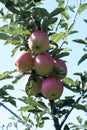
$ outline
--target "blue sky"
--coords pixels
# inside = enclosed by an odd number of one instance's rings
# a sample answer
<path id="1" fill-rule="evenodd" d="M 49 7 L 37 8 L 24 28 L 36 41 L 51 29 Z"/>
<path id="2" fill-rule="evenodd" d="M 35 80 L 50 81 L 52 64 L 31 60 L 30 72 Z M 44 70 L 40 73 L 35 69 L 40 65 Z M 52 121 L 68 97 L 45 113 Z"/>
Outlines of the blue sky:
<path id="1" fill-rule="evenodd" d="M 79 59 L 83 54 L 83 50 L 82 50 L 84 46 L 77 44 L 73 42 L 72 43 L 72 39 L 77 38 L 82 38 L 84 39 L 87 35 L 86 33 L 87 29 L 87 24 L 84 23 L 82 19 L 85 18 L 87 18 L 87 11 L 86 11 L 83 13 L 79 16 L 78 15 L 77 21 L 75 25 L 75 29 L 80 31 L 79 32 L 79 33 L 73 35 L 68 38 L 69 44 L 68 46 L 73 49 L 72 50 L 70 56 L 65 58 L 67 61 L 68 72 L 68 76 L 69 76 L 74 79 L 76 78 L 73 74 L 74 72 L 78 72 L 78 71 L 80 72 L 86 70 L 87 70 L 87 61 L 83 62 L 82 64 L 78 66 L 77 63 L 77 62 Z M 16 56 L 17 55 L 16 53 L 15 57 L 11 58 L 10 59 L 11 53 L 11 49 L 12 51 L 13 46 L 9 45 L 5 46 L 2 44 L 5 42 L 0 40 L 0 73 L 1 73 L 7 70 L 9 71 L 14 69 L 15 68 L 14 64 L 14 60 Z M 0 124 L 7 124 L 8 122 L 8 117 L 11 117 L 12 116 L 9 112 L 4 109 L 5 108 L 0 107 Z M 19 81 L 21 82 L 17 82 L 19 83 L 15 85 L 15 88 L 17 90 L 10 93 L 16 96 L 14 97 L 22 97 L 20 96 L 25 94 L 19 89 L 22 89 L 23 83 L 23 81 L 24 79 L 21 80 Z M 46 3 L 45 1 L 44 7 L 48 9 L 49 11 L 53 10 L 56 6 L 55 1 L 53 0 L 49 1 L 51 0 L 46 0 Z M 71 118 L 77 114 L 78 115 L 82 115 L 80 116 L 86 117 L 84 112 L 74 110 L 70 116 L 68 120 L 75 121 L 76 121 L 75 118 Z M 46 122 L 44 128 L 40 130 L 44 130 L 49 128 L 50 129 L 54 130 L 53 124 L 52 120 Z M 17 108 L 15 108 L 11 105 L 8 103 L 5 104 L 14 111 L 17 112 Z M 64 94 L 64 95 L 68 95 L 70 94 L 69 91 L 65 91 Z M 0 88 L 1 86 L 1 85 L 6 84 L 6 80 L 4 83 L 0 81 Z M 3 22 L 1 20 L 0 22 L 0 26 L 2 26 Z M 71 0 L 71 4 L 73 1 L 74 0 Z M 39 130 L 41 129 L 36 129 Z"/>

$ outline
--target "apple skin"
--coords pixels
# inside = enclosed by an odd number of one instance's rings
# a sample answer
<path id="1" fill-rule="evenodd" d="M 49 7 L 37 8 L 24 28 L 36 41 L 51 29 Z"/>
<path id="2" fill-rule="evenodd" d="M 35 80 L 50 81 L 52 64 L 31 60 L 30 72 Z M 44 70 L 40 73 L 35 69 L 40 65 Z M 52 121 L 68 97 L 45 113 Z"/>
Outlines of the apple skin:
<path id="1" fill-rule="evenodd" d="M 53 70 L 54 66 L 54 62 L 53 59 L 49 53 L 43 53 L 45 54 L 40 54 L 35 57 L 34 62 L 34 66 L 35 70 L 37 73 L 38 74 L 41 76 L 46 76 L 50 75 L 50 74 Z"/>
<path id="2" fill-rule="evenodd" d="M 25 73 L 26 72 L 32 70 L 34 64 L 33 61 L 34 61 L 30 52 L 26 51 L 23 51 L 16 57 L 14 62 L 16 66 L 18 71 L 21 72 Z"/>
<path id="3" fill-rule="evenodd" d="M 44 80 L 43 81 L 41 87 L 41 92 L 44 97 L 50 100 L 55 100 L 59 98 L 60 98 L 61 94 L 62 95 L 64 87 L 63 86 L 62 82 L 58 79 L 54 77 L 49 77 Z"/>
<path id="4" fill-rule="evenodd" d="M 36 78 L 36 80 L 34 80 L 30 81 L 30 85 L 27 83 L 29 82 L 27 78 L 27 80 L 25 80 L 24 84 L 25 92 L 26 92 L 28 96 L 35 96 L 40 93 L 41 93 L 41 86 L 42 80 L 40 78 Z"/>
<path id="5" fill-rule="evenodd" d="M 40 54 L 46 52 L 49 46 L 49 41 L 47 33 L 43 31 L 37 30 L 38 31 L 34 31 L 31 35 L 28 40 L 28 44 L 31 51 L 36 54 Z"/>
<path id="6" fill-rule="evenodd" d="M 40 93 L 41 91 L 41 81 L 33 81 L 32 83 L 32 87 L 30 93 L 32 95 L 36 95 Z"/>
<path id="7" fill-rule="evenodd" d="M 54 70 L 53 74 L 54 76 L 59 78 L 60 79 L 66 78 L 65 77 L 67 74 L 67 67 L 64 61 L 60 59 L 56 59 L 58 60 L 54 60 Z"/>

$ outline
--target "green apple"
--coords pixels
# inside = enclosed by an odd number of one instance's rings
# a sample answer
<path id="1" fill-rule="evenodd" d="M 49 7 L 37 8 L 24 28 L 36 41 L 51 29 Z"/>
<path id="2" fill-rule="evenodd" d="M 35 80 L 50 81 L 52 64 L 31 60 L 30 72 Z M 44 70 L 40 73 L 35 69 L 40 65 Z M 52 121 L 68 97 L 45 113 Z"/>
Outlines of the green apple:
<path id="1" fill-rule="evenodd" d="M 41 86 L 42 80 L 40 78 L 36 77 L 36 79 L 31 79 L 33 80 L 26 79 L 24 85 L 25 89 L 25 93 L 26 92 L 28 96 L 35 96 L 40 93 L 41 93 Z"/>

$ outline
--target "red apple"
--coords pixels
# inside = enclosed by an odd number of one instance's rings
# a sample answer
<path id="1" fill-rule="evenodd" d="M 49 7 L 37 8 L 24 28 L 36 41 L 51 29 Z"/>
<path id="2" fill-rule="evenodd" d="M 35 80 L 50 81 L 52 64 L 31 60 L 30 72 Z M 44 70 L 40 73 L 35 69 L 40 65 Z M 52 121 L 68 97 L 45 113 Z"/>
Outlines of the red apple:
<path id="1" fill-rule="evenodd" d="M 67 74 L 67 67 L 64 61 L 60 59 L 56 59 L 58 60 L 54 60 L 54 70 L 53 75 L 59 78 L 60 79 L 66 78 L 65 77 Z"/>
<path id="2" fill-rule="evenodd" d="M 35 31 L 34 31 L 29 38 L 28 43 L 29 47 L 33 53 L 38 54 L 46 52 L 49 46 L 49 41 L 47 33 L 39 30 Z"/>
<path id="3" fill-rule="evenodd" d="M 50 100 L 55 100 L 59 98 L 61 97 L 59 96 L 61 96 L 63 92 L 63 87 L 64 89 L 62 82 L 58 79 L 54 77 L 49 77 L 44 80 L 43 81 L 41 87 L 41 92 L 44 97 Z"/>
<path id="4" fill-rule="evenodd" d="M 16 57 L 15 62 L 16 67 L 17 65 L 17 69 L 19 72 L 23 72 L 24 73 L 28 71 L 32 70 L 33 66 L 33 59 L 31 53 L 27 51 L 23 51 Z"/>
<path id="5" fill-rule="evenodd" d="M 54 62 L 50 54 L 48 53 L 43 53 L 45 54 L 40 54 L 35 57 L 34 64 L 35 69 L 37 73 L 41 76 L 47 76 L 53 71 L 54 63 Z"/>

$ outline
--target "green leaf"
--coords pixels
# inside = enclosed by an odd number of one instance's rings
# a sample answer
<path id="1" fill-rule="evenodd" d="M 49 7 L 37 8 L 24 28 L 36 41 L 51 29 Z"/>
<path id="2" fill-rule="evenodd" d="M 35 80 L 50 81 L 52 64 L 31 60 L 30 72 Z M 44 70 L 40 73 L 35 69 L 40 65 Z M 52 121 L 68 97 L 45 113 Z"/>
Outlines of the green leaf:
<path id="1" fill-rule="evenodd" d="M 84 124 L 87 129 L 87 119 L 84 123 Z"/>
<path id="2" fill-rule="evenodd" d="M 4 90 L 11 89 L 9 90 L 14 90 L 14 89 L 13 85 L 12 85 L 8 84 L 10 85 L 5 85 L 1 88 Z"/>
<path id="3" fill-rule="evenodd" d="M 46 17 L 48 18 L 44 18 L 42 24 L 42 29 L 45 31 L 47 31 L 49 25 L 54 24 L 56 22 L 58 18 L 54 17 L 56 18 Z"/>
<path id="4" fill-rule="evenodd" d="M 49 16 L 49 12 L 44 8 L 41 8 L 37 7 L 39 8 L 35 8 L 34 7 L 33 12 L 35 16 L 35 17 L 39 17 L 43 18 L 44 17 Z"/>
<path id="5" fill-rule="evenodd" d="M 65 10 L 64 8 L 57 8 L 50 13 L 50 17 L 53 17 L 59 14 Z"/>
<path id="6" fill-rule="evenodd" d="M 71 85 L 75 85 L 74 81 L 70 78 L 67 77 L 63 79 L 63 83 L 70 84 Z"/>
<path id="7" fill-rule="evenodd" d="M 15 56 L 14 55 L 17 51 L 19 47 L 19 45 L 15 47 L 12 51 L 12 52 L 11 56 Z"/>
<path id="8" fill-rule="evenodd" d="M 64 130 L 70 130 L 67 124 L 64 126 Z"/>
<path id="9" fill-rule="evenodd" d="M 34 106 L 30 105 L 29 106 L 23 107 L 20 108 L 19 111 L 24 111 L 24 112 L 32 110 L 35 110 L 36 108 Z"/>
<path id="10" fill-rule="evenodd" d="M 87 112 L 87 107 L 80 104 L 75 104 L 74 107 L 75 108 L 79 110 L 83 110 L 83 111 Z"/>
<path id="11" fill-rule="evenodd" d="M 80 64 L 87 59 L 87 53 L 83 55 L 78 62 L 78 66 Z"/>
<path id="12" fill-rule="evenodd" d="M 60 53 L 57 58 L 61 58 L 69 55 L 69 52 L 62 52 L 64 53 Z"/>
<path id="13" fill-rule="evenodd" d="M 77 116 L 77 119 L 80 124 L 82 123 L 82 118 L 79 116 Z"/>
<path id="14" fill-rule="evenodd" d="M 79 7 L 78 12 L 80 14 L 87 9 L 87 3 L 86 3 L 84 4 L 83 4 Z"/>
<path id="15" fill-rule="evenodd" d="M 15 8 L 12 4 L 6 3 L 6 5 L 5 5 L 7 9 L 13 13 L 18 14 L 20 14 L 20 11 Z"/>
<path id="16" fill-rule="evenodd" d="M 7 40 L 9 37 L 9 35 L 2 33 L 0 33 L 0 39 L 3 40 Z"/>
<path id="17" fill-rule="evenodd" d="M 57 42 L 58 42 L 64 38 L 65 34 L 64 32 L 59 32 L 61 33 L 54 34 L 52 37 L 52 41 Z"/>
<path id="18" fill-rule="evenodd" d="M 74 42 L 82 44 L 87 44 L 87 41 L 80 39 L 76 39 L 72 41 L 74 41 Z"/>
<path id="19" fill-rule="evenodd" d="M 0 80 L 9 79 L 7 78 L 12 78 L 14 76 L 9 75 L 12 73 L 8 71 L 7 71 L 2 74 L 0 74 Z"/>
<path id="20" fill-rule="evenodd" d="M 84 20 L 86 24 L 87 22 L 87 20 L 85 19 Z"/>
<path id="21" fill-rule="evenodd" d="M 16 84 L 24 75 L 25 74 L 21 74 L 15 77 L 14 78 L 12 82 L 14 84 Z"/>
<path id="22" fill-rule="evenodd" d="M 16 107 L 16 100 L 15 102 L 14 97 L 10 96 L 6 98 L 5 101 L 5 102 L 9 102 Z"/>
<path id="23" fill-rule="evenodd" d="M 48 108 L 45 104 L 44 102 L 40 101 L 38 101 L 37 104 L 40 108 L 48 109 Z"/>
<path id="24" fill-rule="evenodd" d="M 3 97 L 8 95 L 8 94 L 5 90 L 1 88 L 0 91 L 0 98 L 5 98 Z"/>

